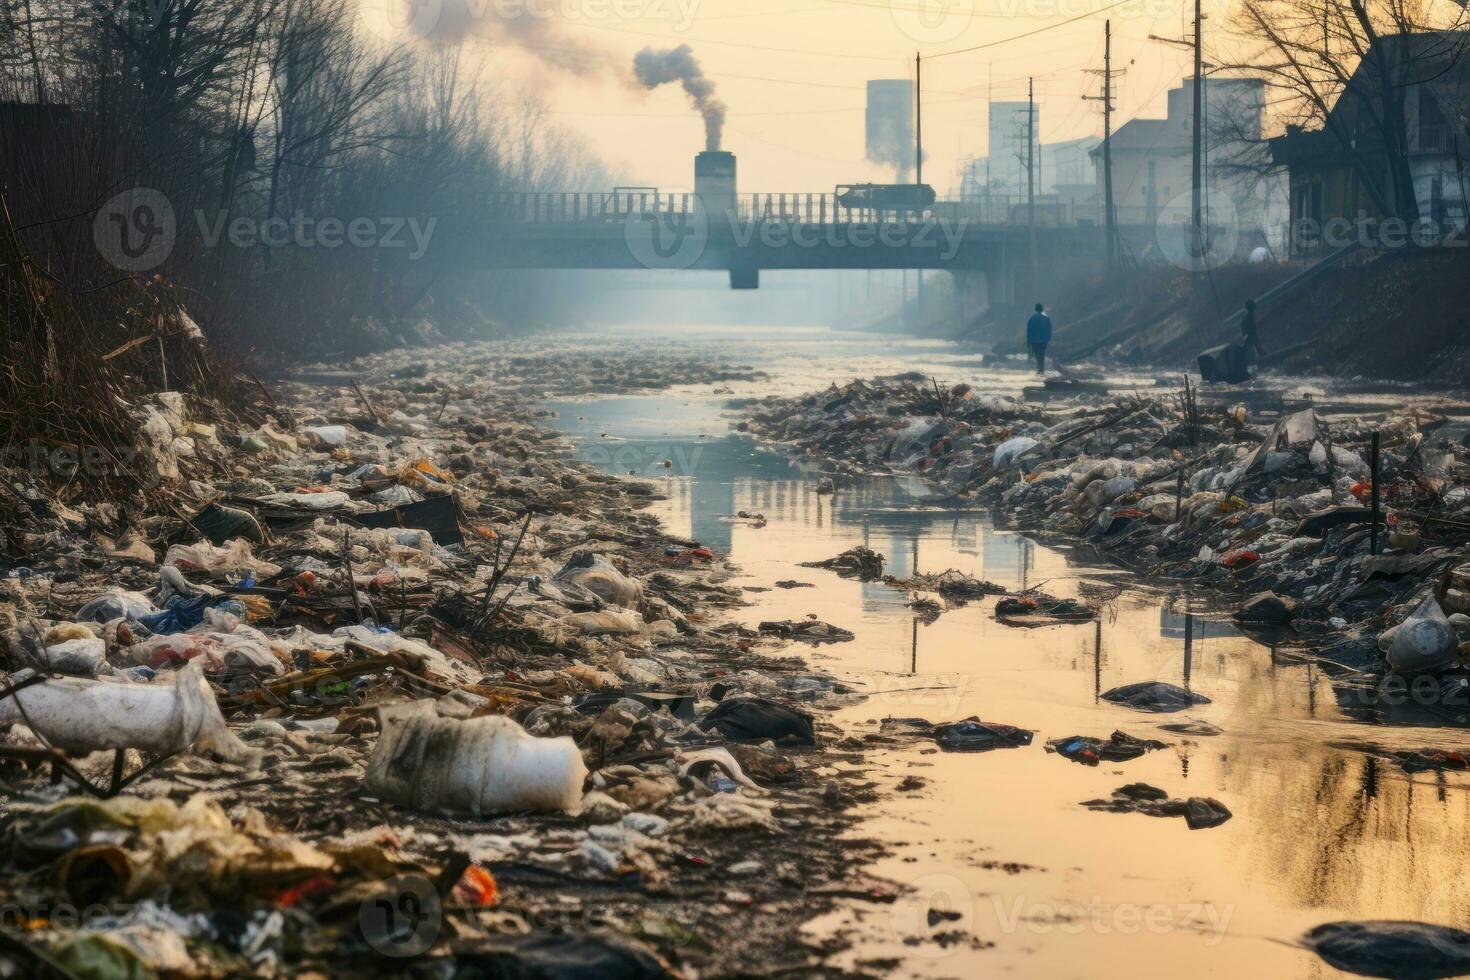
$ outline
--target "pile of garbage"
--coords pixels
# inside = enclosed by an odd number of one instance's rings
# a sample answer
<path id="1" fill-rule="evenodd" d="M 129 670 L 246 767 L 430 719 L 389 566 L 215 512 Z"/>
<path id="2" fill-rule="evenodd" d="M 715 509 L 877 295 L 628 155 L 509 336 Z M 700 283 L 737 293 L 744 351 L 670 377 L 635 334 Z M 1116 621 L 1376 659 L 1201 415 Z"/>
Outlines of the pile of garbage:
<path id="1" fill-rule="evenodd" d="M 161 511 L 130 501 L 64 501 L 20 469 L 3 473 L 10 502 L 1 507 L 0 773 L 9 801 L 0 822 L 0 881 L 25 921 L 0 950 L 11 972 L 122 976 L 314 973 L 345 976 L 426 956 L 446 975 L 638 975 L 742 972 L 779 949 L 784 964 L 801 948 L 798 925 L 822 906 L 803 883 L 841 880 L 871 845 L 840 840 L 852 799 L 834 762 L 847 758 L 821 713 L 855 695 L 782 651 L 787 640 L 832 641 L 846 631 L 808 622 L 754 630 L 726 620 L 743 601 L 723 560 L 696 542 L 668 537 L 643 509 L 654 490 L 571 461 L 560 438 L 536 424 L 545 387 L 576 395 L 742 375 L 689 357 L 647 361 L 553 353 L 529 357 L 486 345 L 376 355 L 324 379 L 320 367 L 263 393 L 261 421 L 202 425 L 184 398 L 161 397 L 151 443 L 140 455 L 164 478 Z"/>
<path id="2" fill-rule="evenodd" d="M 818 394 L 732 403 L 745 417 L 735 427 L 825 466 L 841 482 L 843 474 L 890 474 L 923 487 L 917 505 L 989 506 L 1021 530 L 1089 544 L 1109 559 L 1151 579 L 1244 599 L 1235 614 L 1243 629 L 1290 629 L 1324 645 L 1371 634 L 1391 669 L 1416 672 L 1456 665 L 1470 629 L 1470 438 L 1448 416 L 1412 407 L 1373 417 L 1320 412 L 1311 406 L 1254 417 L 1244 404 L 1210 411 L 1200 405 L 1196 391 L 1035 405 L 981 394 L 966 383 L 945 388 L 916 374 L 836 385 Z"/>

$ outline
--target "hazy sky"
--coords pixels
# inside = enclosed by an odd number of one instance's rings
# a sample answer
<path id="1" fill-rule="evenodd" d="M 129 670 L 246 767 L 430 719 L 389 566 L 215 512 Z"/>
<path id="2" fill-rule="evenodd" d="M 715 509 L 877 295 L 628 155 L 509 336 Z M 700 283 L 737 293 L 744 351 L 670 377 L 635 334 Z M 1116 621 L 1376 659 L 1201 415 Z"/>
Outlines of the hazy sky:
<path id="1" fill-rule="evenodd" d="M 1147 39 L 1150 34 L 1181 37 L 1191 8 L 1175 0 L 717 0 L 419 0 L 421 16 L 448 18 L 449 5 L 468 5 L 470 27 L 463 32 L 493 60 L 496 74 L 526 81 L 543 91 L 558 120 L 580 133 L 617 171 L 667 190 L 686 189 L 692 184 L 692 158 L 703 146 L 703 124 L 675 85 L 645 93 L 629 82 L 634 53 L 645 46 L 690 45 L 729 110 L 723 147 L 738 154 L 741 191 L 830 191 L 835 183 L 892 177 L 863 159 L 865 83 L 870 78 L 913 77 L 915 51 L 923 53 L 925 180 L 944 193 L 955 187 L 959 163 L 985 151 L 985 100 L 1025 100 L 1027 75 L 1034 76 L 1042 142 L 1102 134 L 1101 104 L 1080 98 L 1098 92 L 1101 79 L 1084 71 L 1102 67 L 1104 20 L 1112 20 L 1114 67 L 1128 70 L 1118 81 L 1116 125 L 1135 115 L 1163 115 L 1165 94 L 1189 70 L 1189 52 Z M 1225 26 L 1229 0 L 1206 0 L 1206 37 Z"/>

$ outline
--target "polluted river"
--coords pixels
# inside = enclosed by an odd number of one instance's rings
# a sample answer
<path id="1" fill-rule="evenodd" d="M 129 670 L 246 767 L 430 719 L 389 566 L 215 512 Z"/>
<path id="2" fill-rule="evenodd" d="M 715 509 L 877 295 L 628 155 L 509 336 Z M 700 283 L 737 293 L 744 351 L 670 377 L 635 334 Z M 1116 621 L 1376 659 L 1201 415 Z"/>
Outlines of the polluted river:
<path id="1" fill-rule="evenodd" d="M 864 750 L 861 775 L 878 795 L 849 833 L 882 844 L 882 856 L 863 869 L 875 882 L 872 895 L 852 895 L 804 928 L 841 949 L 833 966 L 923 976 L 1234 976 L 1313 977 L 1339 974 L 1296 943 L 1301 934 L 1325 921 L 1399 919 L 1463 926 L 1470 911 L 1470 883 L 1461 872 L 1470 849 L 1470 784 L 1463 772 L 1408 772 L 1382 759 L 1394 750 L 1456 745 L 1454 728 L 1374 724 L 1347 706 L 1331 675 L 1287 646 L 1245 635 L 1211 601 L 1005 527 L 984 508 L 939 501 L 910 478 L 845 478 L 829 493 L 821 467 L 735 431 L 740 399 L 813 391 L 857 378 L 908 372 L 1015 396 L 1035 378 L 1017 369 L 993 370 L 944 343 L 813 330 L 771 333 L 710 330 L 657 338 L 660 344 L 717 345 L 766 375 L 762 380 L 549 402 L 577 457 L 611 474 L 649 479 L 663 495 L 650 509 L 669 532 L 728 556 L 749 605 L 733 615 L 745 625 L 812 618 L 852 631 L 851 642 L 789 648 L 863 695 L 830 719 Z M 905 589 L 804 566 L 860 545 L 884 555 L 884 574 L 901 578 L 957 570 L 1015 592 L 1042 587 L 1054 597 L 1088 596 L 1102 608 L 1096 620 L 1026 628 L 1000 622 L 989 596 L 924 616 Z M 1006 751 L 963 753 L 885 738 L 884 718 L 952 722 L 972 716 L 1036 732 L 1029 745 Z M 1082 806 L 1136 782 L 1222 803 L 1234 817 L 1211 828 Z M 1043 746 L 1078 734 L 1106 739 L 1115 731 L 1164 745 L 1137 758 L 1082 766 Z M 1174 714 L 1146 714 L 1100 699 L 1109 688 L 1158 679 L 1210 698 Z M 1153 378 L 1119 378 L 1117 383 L 1152 386 Z"/>

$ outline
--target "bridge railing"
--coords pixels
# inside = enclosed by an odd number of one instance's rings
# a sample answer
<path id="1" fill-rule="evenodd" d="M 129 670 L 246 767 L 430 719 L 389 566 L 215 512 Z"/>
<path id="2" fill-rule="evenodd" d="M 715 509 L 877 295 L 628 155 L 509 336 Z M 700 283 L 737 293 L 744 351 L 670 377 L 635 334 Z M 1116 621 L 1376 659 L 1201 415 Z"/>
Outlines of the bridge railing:
<path id="1" fill-rule="evenodd" d="M 937 202 L 923 209 L 903 210 L 845 207 L 832 192 L 750 193 L 736 195 L 734 212 L 739 221 L 826 224 L 890 221 L 941 220 L 966 224 L 1028 226 L 1033 216 L 1037 227 L 1101 227 L 1104 223 L 1101 205 L 1093 201 L 1058 200 L 1054 195 L 1039 196 L 1032 206 L 1024 195 L 989 194 Z M 499 220 L 512 223 L 565 224 L 622 222 L 631 215 L 686 220 L 699 206 L 699 197 L 691 192 L 664 192 L 651 189 L 621 189 L 607 192 L 497 192 L 491 195 L 492 207 Z M 1118 205 L 1115 210 L 1119 225 L 1154 225 L 1160 218 L 1160 207 L 1153 205 Z"/>
<path id="2" fill-rule="evenodd" d="M 491 195 L 492 212 L 501 220 L 518 223 L 570 223 L 620 221 L 631 215 L 681 215 L 693 212 L 695 197 L 692 193 L 677 193 L 648 190 L 624 190 L 604 192 L 497 192 Z"/>

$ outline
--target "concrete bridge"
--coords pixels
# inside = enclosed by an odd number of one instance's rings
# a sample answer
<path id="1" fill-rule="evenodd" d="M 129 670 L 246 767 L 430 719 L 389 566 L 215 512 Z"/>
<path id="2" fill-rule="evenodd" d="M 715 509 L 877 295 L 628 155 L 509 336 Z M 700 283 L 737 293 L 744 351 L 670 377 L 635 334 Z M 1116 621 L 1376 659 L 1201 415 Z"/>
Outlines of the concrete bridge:
<path id="1" fill-rule="evenodd" d="M 985 298 L 1010 297 L 1029 287 L 1033 240 L 1040 280 L 1054 282 L 1059 274 L 1100 274 L 1106 250 L 1103 228 L 1090 216 L 1074 214 L 1069 205 L 1036 205 L 1034 234 L 1024 201 L 940 201 L 919 210 L 879 210 L 845 207 L 833 193 L 784 193 L 752 194 L 666 193 L 651 189 L 621 189 L 603 193 L 499 193 L 492 199 L 497 220 L 485 243 L 483 260 L 497 268 L 614 269 L 692 269 L 728 271 L 733 288 L 758 288 L 760 270 L 863 269 L 947 270 L 967 282 L 967 292 L 983 283 Z M 1154 235 L 1153 225 L 1131 224 L 1118 228 L 1126 246 L 1141 249 Z"/>

